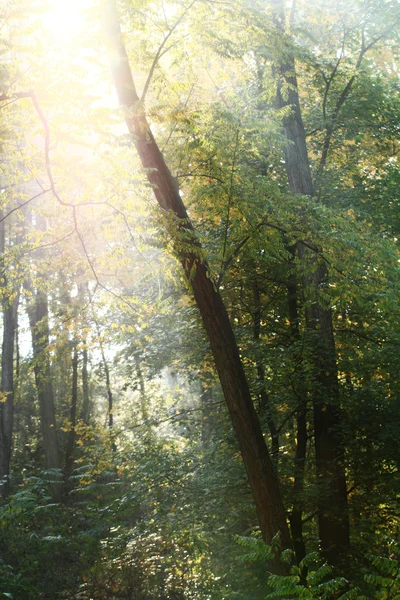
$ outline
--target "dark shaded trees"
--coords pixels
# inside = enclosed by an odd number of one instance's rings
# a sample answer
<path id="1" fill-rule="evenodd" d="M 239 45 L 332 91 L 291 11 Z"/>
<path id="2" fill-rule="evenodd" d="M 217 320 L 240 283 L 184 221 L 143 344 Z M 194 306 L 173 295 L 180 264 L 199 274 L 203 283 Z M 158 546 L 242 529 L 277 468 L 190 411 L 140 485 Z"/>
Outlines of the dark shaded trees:
<path id="1" fill-rule="evenodd" d="M 311 240 L 307 240 L 307 249 L 301 240 L 294 245 L 299 258 L 303 262 L 302 293 L 305 303 L 305 317 L 313 374 L 312 397 L 314 417 L 314 440 L 319 492 L 318 524 L 321 544 L 328 560 L 332 564 L 338 561 L 349 545 L 350 539 L 343 443 L 340 412 L 340 399 L 331 309 L 322 295 L 328 283 L 327 265 L 318 255 L 320 250 Z M 290 190 L 293 194 L 314 197 L 314 190 L 299 97 L 294 54 L 291 38 L 285 33 L 285 15 L 282 2 L 272 2 L 273 18 L 281 51 L 274 68 L 277 85 L 276 103 L 279 109 L 290 108 L 290 115 L 285 118 L 283 124 L 287 142 L 284 146 L 285 166 Z M 317 265 L 313 267 L 316 258 Z"/>
<path id="2" fill-rule="evenodd" d="M 6 246 L 6 238 L 4 212 L 0 210 L 0 258 L 2 303 L 3 315 L 3 335 L 1 361 L 1 388 L 0 411 L 0 497 L 5 498 L 8 493 L 13 431 L 14 411 L 15 378 L 14 373 L 14 352 L 16 332 L 18 325 L 18 317 L 19 295 L 18 283 L 12 281 L 7 271 L 5 256 Z"/>

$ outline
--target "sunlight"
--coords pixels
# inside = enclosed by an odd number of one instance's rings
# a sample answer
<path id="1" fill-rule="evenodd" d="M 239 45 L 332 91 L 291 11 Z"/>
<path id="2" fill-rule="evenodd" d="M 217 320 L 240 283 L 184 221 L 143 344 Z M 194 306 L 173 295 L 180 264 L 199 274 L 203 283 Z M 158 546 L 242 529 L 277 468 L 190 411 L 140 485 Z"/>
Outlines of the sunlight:
<path id="1" fill-rule="evenodd" d="M 88 5 L 88 0 L 52 0 L 49 10 L 43 17 L 42 21 L 43 25 L 53 36 L 55 41 L 60 44 L 64 45 L 73 40 L 76 36 L 80 34 L 83 29 L 85 18 L 84 12 Z"/>

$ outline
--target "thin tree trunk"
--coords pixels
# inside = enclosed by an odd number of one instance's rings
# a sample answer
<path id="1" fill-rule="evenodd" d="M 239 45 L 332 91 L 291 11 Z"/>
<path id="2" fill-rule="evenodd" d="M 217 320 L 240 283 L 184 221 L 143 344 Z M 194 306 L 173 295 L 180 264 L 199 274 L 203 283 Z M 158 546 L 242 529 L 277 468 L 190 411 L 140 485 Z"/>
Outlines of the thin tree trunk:
<path id="1" fill-rule="evenodd" d="M 316 463 L 319 488 L 319 510 L 318 514 L 319 534 L 323 551 L 328 561 L 333 564 L 338 564 L 349 545 L 349 524 L 343 447 L 341 435 L 340 401 L 334 336 L 333 331 L 331 310 L 321 297 L 327 282 L 327 271 L 325 263 L 315 261 L 319 249 L 315 247 L 315 254 L 312 259 L 318 264 L 311 273 L 303 276 L 302 286 L 306 303 L 306 323 L 313 349 L 311 355 L 314 378 L 312 393 L 314 416 L 314 428 Z M 289 186 L 292 193 L 313 197 L 314 193 L 304 127 L 302 119 L 294 60 L 290 47 L 290 40 L 284 31 L 284 18 L 281 0 L 271 0 L 275 11 L 274 19 L 277 31 L 281 33 L 284 46 L 284 61 L 276 66 L 275 75 L 277 79 L 277 108 L 291 107 L 292 114 L 284 120 L 285 134 L 288 142 L 284 147 L 285 163 Z M 309 253 L 305 251 L 305 246 L 299 242 L 296 246 L 300 260 L 304 261 L 305 269 L 309 271 Z M 282 83 L 285 83 L 285 98 L 282 92 Z"/>
<path id="2" fill-rule="evenodd" d="M 12 448 L 13 422 L 14 410 L 14 349 L 15 333 L 17 325 L 17 318 L 19 298 L 19 293 L 17 292 L 14 298 L 8 298 L 7 285 L 8 281 L 4 266 L 5 238 L 5 234 L 4 221 L 0 221 L 0 256 L 1 275 L 3 282 L 3 288 L 4 294 L 2 302 L 3 312 L 3 334 L 1 364 L 1 387 L 0 410 L 0 497 L 5 499 L 9 491 L 9 479 Z"/>
<path id="3" fill-rule="evenodd" d="M 70 417 L 70 429 L 68 433 L 66 448 L 65 468 L 64 472 L 67 478 L 72 474 L 74 466 L 74 453 L 76 434 L 77 403 L 78 399 L 78 355 L 77 346 L 75 342 L 72 357 L 72 385 L 71 394 Z"/>
<path id="4" fill-rule="evenodd" d="M 83 344 L 82 357 L 82 368 L 81 372 L 82 382 L 82 403 L 81 418 L 83 422 L 87 425 L 89 424 L 90 416 L 90 391 L 89 382 L 88 365 L 89 361 L 86 336 L 84 335 L 82 340 Z"/>
<path id="5" fill-rule="evenodd" d="M 298 362 L 297 369 L 301 369 L 300 375 L 295 383 L 296 389 L 296 395 L 298 399 L 298 408 L 296 412 L 296 444 L 294 474 L 294 480 L 292 489 L 293 495 L 293 507 L 289 518 L 292 537 L 297 560 L 299 563 L 306 555 L 306 549 L 303 534 L 303 504 L 304 478 L 307 444 L 307 422 L 306 418 L 307 404 L 307 398 L 304 383 L 304 379 L 302 359 L 298 354 L 295 358 Z M 288 308 L 292 340 L 297 344 L 300 340 L 299 319 L 297 301 L 297 289 L 295 283 L 291 282 L 287 285 Z"/>
<path id="6" fill-rule="evenodd" d="M 103 367 L 105 375 L 108 404 L 107 419 L 109 428 L 113 428 L 113 411 L 114 409 L 113 398 L 109 368 L 105 354 L 103 342 L 101 336 L 100 329 L 97 321 L 95 320 L 96 329 L 99 343 Z"/>
<path id="7" fill-rule="evenodd" d="M 107 361 L 105 355 L 103 345 L 101 342 L 101 350 L 103 366 L 105 373 L 106 384 L 108 403 L 108 424 L 109 428 L 113 428 L 113 413 L 114 409 L 113 400 L 113 396 L 111 387 L 111 383 L 109 369 Z"/>
<path id="8" fill-rule="evenodd" d="M 256 361 L 256 365 L 258 384 L 258 392 L 262 409 L 266 416 L 268 428 L 271 436 L 271 456 L 276 470 L 278 473 L 279 445 L 279 434 L 273 418 L 272 413 L 270 398 L 266 388 L 264 367 L 259 357 L 257 356 Z M 255 309 L 253 319 L 253 336 L 255 341 L 258 342 L 260 338 L 261 326 L 261 300 L 259 287 L 256 279 L 253 284 L 253 294 Z"/>
<path id="9" fill-rule="evenodd" d="M 20 353 L 19 334 L 19 330 L 18 319 L 17 317 L 15 332 L 16 357 L 16 363 L 15 374 L 17 382 L 17 387 L 19 386 L 20 374 Z M 18 309 L 17 312 L 18 314 Z"/>
<path id="10" fill-rule="evenodd" d="M 147 401 L 145 391 L 144 379 L 142 371 L 140 366 L 140 362 L 136 354 L 134 358 L 135 364 L 136 372 L 139 383 L 140 403 L 141 415 L 144 422 L 149 421 L 149 413 L 146 405 Z"/>
<path id="11" fill-rule="evenodd" d="M 164 211 L 166 225 L 174 242 L 175 251 L 180 261 L 200 312 L 208 337 L 225 398 L 249 480 L 264 540 L 268 543 L 280 531 L 282 549 L 292 545 L 278 481 L 253 404 L 233 331 L 223 302 L 213 283 L 209 269 L 180 195 L 178 187 L 168 168 L 151 131 L 136 91 L 121 33 L 115 1 L 110 0 L 106 3 L 107 9 L 106 19 L 111 68 L 120 103 L 125 110 L 125 120 L 160 208 Z M 276 572 L 286 572 L 287 568 L 279 561 L 275 561 L 273 567 Z"/>
<path id="12" fill-rule="evenodd" d="M 83 347 L 82 352 L 82 367 L 81 371 L 82 385 L 82 404 L 80 418 L 87 426 L 89 424 L 90 416 L 90 396 L 89 373 L 88 369 L 89 361 L 89 357 L 87 341 L 87 335 L 84 325 L 82 328 L 82 343 Z M 88 291 L 88 283 L 80 283 L 78 286 L 78 298 L 79 306 L 84 307 Z"/>

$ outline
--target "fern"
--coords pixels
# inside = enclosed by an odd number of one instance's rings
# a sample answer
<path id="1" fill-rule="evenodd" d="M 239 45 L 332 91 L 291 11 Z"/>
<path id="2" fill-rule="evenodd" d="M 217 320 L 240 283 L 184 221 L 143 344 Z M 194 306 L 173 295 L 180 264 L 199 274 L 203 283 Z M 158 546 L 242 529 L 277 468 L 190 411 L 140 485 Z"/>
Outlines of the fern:
<path id="1" fill-rule="evenodd" d="M 298 598 L 304 600 L 365 600 L 365 598 L 359 595 L 359 589 L 355 587 L 351 588 L 349 582 L 343 577 L 332 577 L 332 569 L 327 563 L 323 562 L 317 552 L 311 552 L 298 564 L 292 564 L 289 575 L 269 575 L 268 582 L 270 590 L 266 598 L 285 600 Z M 267 562 L 276 556 L 279 546 L 279 536 L 273 539 L 271 546 L 264 543 L 261 539 L 254 537 L 235 536 L 237 543 L 248 551 L 241 556 L 242 561 L 256 562 L 261 561 Z M 281 555 L 281 561 L 289 564 L 294 563 L 294 552 L 286 549 Z"/>
<path id="2" fill-rule="evenodd" d="M 377 600 L 400 600 L 400 565 L 399 561 L 400 555 L 400 545 L 391 538 L 388 542 L 388 556 L 379 556 L 369 555 L 368 557 L 374 570 L 370 573 L 366 574 L 364 578 L 366 583 L 377 588 L 374 598 Z"/>

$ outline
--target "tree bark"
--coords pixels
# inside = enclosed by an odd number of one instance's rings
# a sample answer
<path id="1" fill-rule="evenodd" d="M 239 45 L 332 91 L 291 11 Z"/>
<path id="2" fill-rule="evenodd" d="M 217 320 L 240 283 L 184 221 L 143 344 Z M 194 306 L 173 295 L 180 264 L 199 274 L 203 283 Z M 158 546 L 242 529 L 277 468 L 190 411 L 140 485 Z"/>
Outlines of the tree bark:
<path id="1" fill-rule="evenodd" d="M 81 371 L 82 385 L 82 404 L 80 418 L 87 426 L 89 424 L 90 414 L 90 397 L 89 374 L 88 370 L 89 358 L 87 340 L 87 334 L 83 323 L 82 328 L 82 343 L 83 347 L 82 352 L 82 367 Z M 87 283 L 80 283 L 78 286 L 78 294 L 79 306 L 81 307 L 85 306 L 86 294 L 88 291 L 88 287 Z"/>
<path id="2" fill-rule="evenodd" d="M 50 332 L 49 327 L 49 314 L 47 294 L 39 288 L 34 290 L 31 282 L 28 278 L 25 282 L 25 287 L 31 296 L 27 302 L 27 306 L 32 342 L 35 380 L 38 397 L 46 469 L 60 469 L 59 447 L 57 437 L 56 418 L 54 396 L 48 352 Z M 36 215 L 37 226 L 40 230 L 45 230 L 45 222 L 40 216 Z M 37 250 L 36 255 L 37 264 L 40 264 L 41 254 Z"/>
<path id="3" fill-rule="evenodd" d="M 113 427 L 113 412 L 114 408 L 113 401 L 113 394 L 112 392 L 110 374 L 108 364 L 104 351 L 104 347 L 101 335 L 100 328 L 97 321 L 95 320 L 96 327 L 98 339 L 102 360 L 103 367 L 105 375 L 108 406 L 107 417 L 108 427 L 111 428 Z"/>
<path id="4" fill-rule="evenodd" d="M 4 221 L 0 221 L 0 263 L 4 294 L 2 302 L 3 312 L 3 334 L 1 364 L 1 387 L 0 410 L 0 498 L 6 498 L 9 491 L 9 479 L 12 448 L 13 420 L 14 412 L 14 350 L 15 334 L 17 326 L 17 318 L 19 299 L 19 293 L 17 292 L 10 298 L 7 293 L 8 281 L 4 266 L 5 238 L 5 232 Z"/>
<path id="5" fill-rule="evenodd" d="M 314 383 L 312 390 L 316 463 L 319 491 L 318 521 L 321 546 L 327 560 L 332 564 L 340 562 L 349 545 L 349 525 L 343 445 L 341 435 L 340 400 L 335 347 L 331 310 L 321 298 L 321 294 L 326 286 L 328 273 L 325 263 L 314 260 L 318 255 L 318 248 L 315 248 L 315 255 L 311 258 L 318 264 L 311 273 L 303 276 L 302 284 L 306 307 L 306 325 L 309 338 L 313 346 L 311 353 Z M 284 59 L 274 67 L 277 80 L 277 108 L 291 107 L 292 114 L 285 119 L 283 125 L 288 142 L 284 147 L 284 157 L 289 186 L 292 193 L 313 197 L 314 193 L 303 122 L 300 105 L 294 57 L 290 45 L 291 41 L 285 32 L 283 9 L 281 0 L 272 0 L 272 5 L 275 10 L 274 22 L 284 44 Z M 298 242 L 296 246 L 299 258 L 304 262 L 306 270 L 310 270 L 309 252 L 305 252 L 305 246 Z M 285 83 L 285 97 L 282 92 L 282 83 Z"/>
<path id="6" fill-rule="evenodd" d="M 264 540 L 268 543 L 280 531 L 282 549 L 292 546 L 278 480 L 255 411 L 234 335 L 224 304 L 213 283 L 207 263 L 203 257 L 203 251 L 195 235 L 179 192 L 178 186 L 167 166 L 150 128 L 136 91 L 121 33 L 115 0 L 108 0 L 106 13 L 109 51 L 112 74 L 121 106 L 125 109 L 125 119 L 148 179 L 160 207 L 164 212 L 166 225 L 174 242 L 174 247 L 194 296 L 209 340 L 225 399 L 228 408 L 250 484 Z M 272 567 L 277 573 L 288 571 L 277 559 Z"/>
<path id="7" fill-rule="evenodd" d="M 86 335 L 84 335 L 82 340 L 83 344 L 82 357 L 82 368 L 81 372 L 82 382 L 82 403 L 81 418 L 83 422 L 87 425 L 89 424 L 90 414 L 90 393 L 89 380 L 88 367 L 89 359 L 88 355 Z"/>
<path id="8" fill-rule="evenodd" d="M 303 507 L 304 477 L 308 434 L 307 433 L 307 397 L 304 383 L 303 362 L 302 357 L 296 352 L 295 359 L 298 363 L 297 368 L 301 370 L 300 375 L 296 380 L 294 384 L 298 401 L 298 407 L 296 413 L 296 445 L 294 471 L 294 478 L 292 490 L 293 494 L 293 504 L 291 513 L 289 518 L 292 537 L 297 560 L 299 563 L 306 555 L 306 549 L 303 534 Z M 299 343 L 300 339 L 299 319 L 297 297 L 297 286 L 292 280 L 287 286 L 288 309 L 291 333 L 291 338 L 295 343 Z"/>
<path id="9" fill-rule="evenodd" d="M 271 438 L 271 455 L 277 474 L 278 472 L 279 446 L 279 435 L 272 413 L 270 397 L 266 388 L 264 367 L 262 361 L 258 355 L 256 358 L 256 366 L 258 385 L 258 391 L 261 407 L 266 416 L 267 423 Z M 261 326 L 261 300 L 259 287 L 256 279 L 253 284 L 253 296 L 255 307 L 253 319 L 253 336 L 255 341 L 258 342 L 260 338 Z"/>
<path id="10" fill-rule="evenodd" d="M 101 342 L 101 350 L 103 365 L 105 373 L 106 385 L 108 404 L 108 427 L 111 428 L 113 427 L 113 412 L 114 408 L 113 403 L 113 396 L 111 387 L 111 383 L 109 369 L 107 361 L 105 355 L 103 345 Z"/>
<path id="11" fill-rule="evenodd" d="M 40 290 L 36 290 L 33 297 L 28 306 L 28 312 L 32 341 L 35 380 L 38 397 L 45 458 L 45 464 L 46 468 L 59 469 L 60 465 L 55 412 L 53 387 L 51 377 L 50 361 L 47 354 L 49 343 L 48 302 L 47 295 Z M 31 291 L 30 283 L 26 283 L 26 288 Z"/>
<path id="12" fill-rule="evenodd" d="M 75 342 L 72 358 L 72 385 L 71 394 L 70 417 L 70 429 L 68 433 L 66 448 L 65 468 L 64 473 L 67 478 L 71 476 L 74 468 L 74 453 L 76 434 L 77 400 L 78 402 L 78 355 L 77 346 Z"/>

